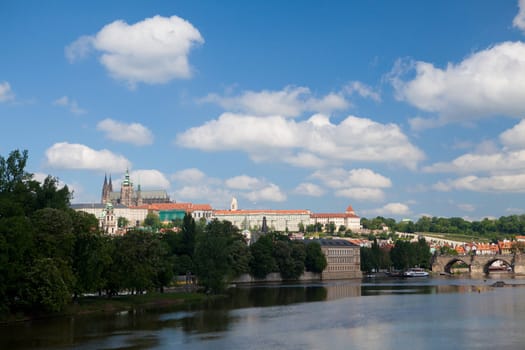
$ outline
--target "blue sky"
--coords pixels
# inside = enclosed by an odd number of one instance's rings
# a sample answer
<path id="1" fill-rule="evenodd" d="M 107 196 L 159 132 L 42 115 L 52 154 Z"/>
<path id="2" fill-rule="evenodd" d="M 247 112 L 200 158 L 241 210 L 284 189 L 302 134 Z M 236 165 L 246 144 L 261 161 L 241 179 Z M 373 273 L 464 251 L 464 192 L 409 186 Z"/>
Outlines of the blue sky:
<path id="1" fill-rule="evenodd" d="M 29 150 L 28 170 L 39 179 L 51 173 L 74 190 L 74 203 L 99 202 L 104 174 L 110 174 L 116 187 L 128 167 L 133 180 L 144 189 L 165 189 L 178 202 L 210 203 L 215 209 L 226 209 L 234 195 L 243 209 L 307 209 L 317 212 L 342 212 L 350 203 L 359 215 L 417 219 L 423 215 L 477 219 L 525 213 L 525 16 L 525 0 L 443 1 L 145 1 L 5 1 L 0 2 L 0 117 L 1 123 L 0 154 L 5 157 L 14 149 Z"/>

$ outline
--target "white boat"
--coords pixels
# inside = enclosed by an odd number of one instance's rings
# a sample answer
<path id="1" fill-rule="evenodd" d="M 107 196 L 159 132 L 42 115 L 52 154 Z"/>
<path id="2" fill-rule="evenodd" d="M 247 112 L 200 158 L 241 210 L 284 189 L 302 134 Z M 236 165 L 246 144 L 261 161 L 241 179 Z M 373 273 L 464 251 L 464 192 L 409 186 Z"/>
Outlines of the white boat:
<path id="1" fill-rule="evenodd" d="M 421 268 L 411 268 L 404 272 L 403 275 L 405 277 L 428 277 L 429 275 L 429 273 L 423 269 Z"/>

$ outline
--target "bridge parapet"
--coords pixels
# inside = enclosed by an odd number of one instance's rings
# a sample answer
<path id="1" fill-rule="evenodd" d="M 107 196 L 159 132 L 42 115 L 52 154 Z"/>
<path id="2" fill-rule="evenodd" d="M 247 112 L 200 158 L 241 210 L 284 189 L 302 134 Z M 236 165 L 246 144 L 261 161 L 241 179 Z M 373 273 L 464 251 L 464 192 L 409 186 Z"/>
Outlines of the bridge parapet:
<path id="1" fill-rule="evenodd" d="M 462 262 L 467 265 L 471 274 L 484 274 L 489 272 L 489 267 L 496 261 L 501 261 L 512 268 L 513 273 L 525 273 L 525 261 L 520 254 L 510 254 L 508 255 L 500 254 L 494 255 L 445 255 L 435 256 L 432 265 L 432 271 L 436 273 L 450 273 L 450 270 L 453 265 L 458 262 Z"/>

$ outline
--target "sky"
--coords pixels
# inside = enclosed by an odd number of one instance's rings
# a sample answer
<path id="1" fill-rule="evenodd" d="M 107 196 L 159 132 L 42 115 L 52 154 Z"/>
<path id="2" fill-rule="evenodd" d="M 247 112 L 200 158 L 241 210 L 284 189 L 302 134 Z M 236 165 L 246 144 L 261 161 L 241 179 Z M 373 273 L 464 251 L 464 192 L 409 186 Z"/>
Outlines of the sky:
<path id="1" fill-rule="evenodd" d="M 105 174 L 117 189 L 126 170 L 143 190 L 165 189 L 176 202 L 209 203 L 216 209 L 226 209 L 235 196 L 241 209 L 306 209 L 319 213 L 343 212 L 349 204 L 361 217 L 419 218 L 424 215 L 478 220 L 525 213 L 525 0 L 281 1 L 52 1 L 0 0 L 0 153 L 5 159 L 13 149 L 29 150 L 27 170 L 40 180 L 51 174 L 73 190 L 73 203 L 99 203 Z"/>

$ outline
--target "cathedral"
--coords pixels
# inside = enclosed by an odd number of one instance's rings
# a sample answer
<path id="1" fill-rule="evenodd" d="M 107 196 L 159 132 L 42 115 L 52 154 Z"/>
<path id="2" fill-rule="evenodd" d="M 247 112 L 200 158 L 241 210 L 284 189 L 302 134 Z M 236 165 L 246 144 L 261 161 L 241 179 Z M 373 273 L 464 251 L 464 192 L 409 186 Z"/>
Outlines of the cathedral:
<path id="1" fill-rule="evenodd" d="M 121 184 L 120 191 L 113 191 L 111 174 L 108 181 L 107 175 L 105 175 L 102 191 L 101 203 L 104 204 L 110 203 L 114 205 L 120 204 L 128 207 L 139 206 L 146 204 L 163 203 L 171 203 L 170 199 L 166 191 L 162 190 L 146 191 L 142 191 L 140 184 L 138 186 L 136 190 L 135 189 L 129 175 L 128 169 L 126 172 Z"/>

